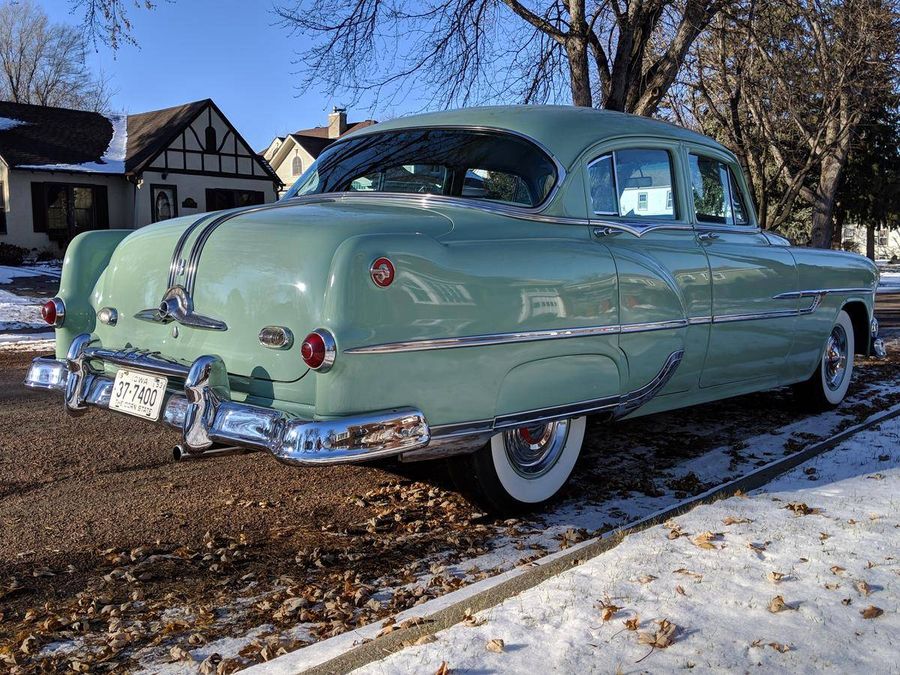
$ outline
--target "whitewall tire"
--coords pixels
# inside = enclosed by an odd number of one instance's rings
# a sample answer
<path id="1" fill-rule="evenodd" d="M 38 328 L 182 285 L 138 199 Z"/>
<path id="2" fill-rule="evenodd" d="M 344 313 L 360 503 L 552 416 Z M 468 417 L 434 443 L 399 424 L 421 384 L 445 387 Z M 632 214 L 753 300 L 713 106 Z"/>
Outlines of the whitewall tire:
<path id="1" fill-rule="evenodd" d="M 801 404 L 812 410 L 826 410 L 834 408 L 842 402 L 846 395 L 851 382 L 854 364 L 855 342 L 852 322 L 848 314 L 842 310 L 839 314 L 830 333 L 825 341 L 817 369 L 808 380 L 796 386 L 795 391 Z"/>
<path id="2" fill-rule="evenodd" d="M 490 511 L 497 513 L 514 513 L 537 508 L 553 499 L 567 482 L 579 457 L 585 434 L 586 417 L 532 425 L 496 434 L 483 448 L 472 454 L 460 457 L 451 463 L 451 473 L 460 489 Z"/>

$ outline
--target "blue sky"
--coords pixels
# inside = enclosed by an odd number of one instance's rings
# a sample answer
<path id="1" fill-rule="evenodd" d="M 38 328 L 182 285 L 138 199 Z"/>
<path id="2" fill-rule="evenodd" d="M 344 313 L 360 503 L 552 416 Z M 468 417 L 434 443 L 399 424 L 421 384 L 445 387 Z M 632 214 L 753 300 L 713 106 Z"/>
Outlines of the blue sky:
<path id="1" fill-rule="evenodd" d="M 160 0 L 153 11 L 131 9 L 138 47 L 125 45 L 115 54 L 101 44 L 90 56 L 92 67 L 105 71 L 117 93 L 112 100 L 115 111 L 140 112 L 162 108 L 204 98 L 212 98 L 255 149 L 263 149 L 273 136 L 303 128 L 324 124 L 332 106 L 344 102 L 319 91 L 297 92 L 296 54 L 302 47 L 301 39 L 276 26 L 268 0 Z M 80 25 L 83 17 L 71 15 L 68 0 L 37 0 L 54 21 Z M 409 111 L 401 110 L 373 110 L 363 104 L 349 110 L 350 121 L 368 118 L 384 119 Z"/>

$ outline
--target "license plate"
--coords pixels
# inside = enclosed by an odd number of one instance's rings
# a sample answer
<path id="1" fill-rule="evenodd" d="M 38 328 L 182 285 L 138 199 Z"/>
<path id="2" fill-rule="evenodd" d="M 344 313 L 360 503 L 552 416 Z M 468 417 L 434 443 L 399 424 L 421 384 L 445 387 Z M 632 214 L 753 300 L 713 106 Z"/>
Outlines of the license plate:
<path id="1" fill-rule="evenodd" d="M 166 378 L 132 370 L 120 369 L 116 375 L 111 396 L 109 407 L 114 410 L 150 420 L 158 420 L 164 399 L 167 383 Z"/>

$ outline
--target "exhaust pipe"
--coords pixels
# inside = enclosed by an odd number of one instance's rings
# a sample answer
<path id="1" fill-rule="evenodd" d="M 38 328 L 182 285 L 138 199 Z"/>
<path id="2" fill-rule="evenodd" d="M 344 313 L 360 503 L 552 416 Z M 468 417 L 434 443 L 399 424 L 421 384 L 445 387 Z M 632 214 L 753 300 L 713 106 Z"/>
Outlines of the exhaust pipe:
<path id="1" fill-rule="evenodd" d="M 239 447 L 214 445 L 208 449 L 201 452 L 191 452 L 182 444 L 176 444 L 172 450 L 172 456 L 174 461 L 179 462 L 218 458 L 231 455 L 237 455 L 255 452 L 255 450 Z"/>

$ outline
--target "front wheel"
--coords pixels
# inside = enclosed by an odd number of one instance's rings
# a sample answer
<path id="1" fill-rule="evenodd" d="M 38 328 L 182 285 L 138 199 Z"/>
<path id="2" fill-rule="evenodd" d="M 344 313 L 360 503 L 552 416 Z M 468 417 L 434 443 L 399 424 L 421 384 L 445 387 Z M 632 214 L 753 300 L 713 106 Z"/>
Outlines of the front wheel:
<path id="1" fill-rule="evenodd" d="M 812 411 L 823 411 L 835 408 L 845 397 L 849 387 L 853 371 L 855 346 L 852 321 L 847 313 L 842 309 L 826 341 L 817 369 L 808 380 L 795 386 L 794 391 L 801 405 Z"/>
<path id="2" fill-rule="evenodd" d="M 518 513 L 540 507 L 554 498 L 569 478 L 580 453 L 585 431 L 585 417 L 535 424 L 499 433 L 486 445 L 474 453 L 451 459 L 450 472 L 459 489 L 489 511 L 499 514 Z"/>

